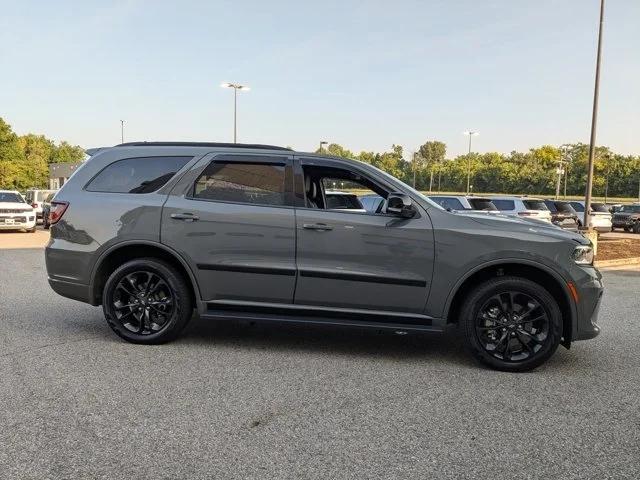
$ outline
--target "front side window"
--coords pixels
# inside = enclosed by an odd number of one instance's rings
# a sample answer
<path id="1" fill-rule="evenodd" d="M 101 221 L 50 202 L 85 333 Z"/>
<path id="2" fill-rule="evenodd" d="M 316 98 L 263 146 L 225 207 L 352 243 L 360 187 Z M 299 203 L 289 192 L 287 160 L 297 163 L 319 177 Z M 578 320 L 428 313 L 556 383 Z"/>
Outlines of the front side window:
<path id="1" fill-rule="evenodd" d="M 95 177 L 89 183 L 86 187 L 86 191 L 114 193 L 129 193 L 140 194 L 154 192 L 167 183 L 192 157 L 179 157 L 145 157 L 124 159 L 115 162 L 106 167 Z"/>
<path id="2" fill-rule="evenodd" d="M 286 205 L 285 184 L 285 165 L 275 164 L 244 163 L 236 162 L 222 163 L 212 161 L 196 181 L 193 193 L 193 198 L 209 200 L 279 206 Z"/>

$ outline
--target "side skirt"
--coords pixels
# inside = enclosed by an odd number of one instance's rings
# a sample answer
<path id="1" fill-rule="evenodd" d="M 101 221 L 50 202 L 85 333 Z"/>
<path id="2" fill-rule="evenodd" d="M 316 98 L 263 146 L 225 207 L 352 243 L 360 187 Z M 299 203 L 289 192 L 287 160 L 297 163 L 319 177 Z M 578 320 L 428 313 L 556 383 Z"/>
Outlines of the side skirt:
<path id="1" fill-rule="evenodd" d="M 409 331 L 443 332 L 443 324 L 426 315 L 379 311 L 371 311 L 355 309 L 337 309 L 317 306 L 236 301 L 232 300 L 219 300 L 206 303 L 206 309 L 200 316 L 204 318 L 229 319 L 304 324 L 325 325 Z"/>

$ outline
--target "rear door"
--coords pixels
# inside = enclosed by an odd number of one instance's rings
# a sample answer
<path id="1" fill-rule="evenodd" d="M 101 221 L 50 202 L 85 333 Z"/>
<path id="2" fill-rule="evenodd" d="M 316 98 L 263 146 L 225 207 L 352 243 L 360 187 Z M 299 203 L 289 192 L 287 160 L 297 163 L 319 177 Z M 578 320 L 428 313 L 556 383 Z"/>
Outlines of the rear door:
<path id="1" fill-rule="evenodd" d="M 206 301 L 244 301 L 278 303 L 292 303 L 296 277 L 295 254 L 295 214 L 292 202 L 292 175 L 291 156 L 284 154 L 225 154 L 209 154 L 197 163 L 191 171 L 184 175 L 169 196 L 162 213 L 161 241 L 180 253 L 190 265 L 197 278 L 202 299 Z"/>

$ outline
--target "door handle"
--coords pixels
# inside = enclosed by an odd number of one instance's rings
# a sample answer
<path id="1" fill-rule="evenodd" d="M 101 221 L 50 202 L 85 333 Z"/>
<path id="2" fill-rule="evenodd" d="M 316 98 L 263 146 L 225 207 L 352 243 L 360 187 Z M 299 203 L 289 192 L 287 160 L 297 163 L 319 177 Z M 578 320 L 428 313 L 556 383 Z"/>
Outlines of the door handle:
<path id="1" fill-rule="evenodd" d="M 329 231 L 333 229 L 333 227 L 329 225 L 322 223 L 317 223 L 313 224 L 303 224 L 303 228 L 306 229 L 321 231 Z"/>
<path id="2" fill-rule="evenodd" d="M 191 213 L 174 213 L 169 216 L 173 219 L 180 220 L 182 220 L 188 222 L 193 222 L 199 220 L 199 217 Z"/>

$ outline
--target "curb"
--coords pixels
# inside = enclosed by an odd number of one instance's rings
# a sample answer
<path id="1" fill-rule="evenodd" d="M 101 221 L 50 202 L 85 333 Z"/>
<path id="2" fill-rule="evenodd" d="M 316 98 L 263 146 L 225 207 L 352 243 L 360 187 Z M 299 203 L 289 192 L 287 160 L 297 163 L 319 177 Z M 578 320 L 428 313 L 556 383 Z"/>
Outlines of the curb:
<path id="1" fill-rule="evenodd" d="M 619 266 L 640 266 L 640 257 L 633 257 L 629 258 L 615 259 L 609 260 L 595 261 L 594 266 L 598 268 L 610 267 Z"/>

